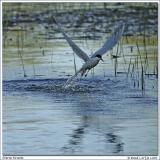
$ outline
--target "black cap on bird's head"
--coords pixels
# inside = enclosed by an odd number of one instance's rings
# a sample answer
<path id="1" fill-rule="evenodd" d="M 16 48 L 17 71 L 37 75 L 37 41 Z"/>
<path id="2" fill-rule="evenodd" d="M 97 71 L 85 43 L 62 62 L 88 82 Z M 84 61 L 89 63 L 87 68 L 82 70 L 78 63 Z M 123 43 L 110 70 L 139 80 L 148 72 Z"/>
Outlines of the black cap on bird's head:
<path id="1" fill-rule="evenodd" d="M 98 55 L 95 56 L 97 57 L 101 60 L 104 61 L 102 58 L 102 56 L 98 54 Z"/>

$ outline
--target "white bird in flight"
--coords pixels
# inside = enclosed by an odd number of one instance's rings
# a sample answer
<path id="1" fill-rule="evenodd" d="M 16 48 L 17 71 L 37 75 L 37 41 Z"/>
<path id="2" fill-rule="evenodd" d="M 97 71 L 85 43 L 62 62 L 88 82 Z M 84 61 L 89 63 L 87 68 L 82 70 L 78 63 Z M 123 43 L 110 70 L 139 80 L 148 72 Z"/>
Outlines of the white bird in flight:
<path id="1" fill-rule="evenodd" d="M 115 29 L 111 35 L 106 41 L 103 46 L 99 49 L 90 57 L 75 44 L 66 34 L 62 29 L 59 23 L 58 24 L 55 18 L 54 19 L 54 20 L 58 27 L 58 29 L 63 35 L 66 40 L 74 52 L 78 56 L 82 59 L 83 59 L 85 63 L 82 66 L 75 74 L 74 76 L 73 76 L 69 79 L 68 80 L 66 84 L 67 84 L 75 77 L 76 77 L 80 72 L 82 77 L 85 73 L 85 76 L 87 76 L 88 72 L 98 64 L 101 59 L 103 62 L 102 56 L 114 47 L 121 38 L 124 30 L 124 23 L 120 23 L 120 25 Z"/>

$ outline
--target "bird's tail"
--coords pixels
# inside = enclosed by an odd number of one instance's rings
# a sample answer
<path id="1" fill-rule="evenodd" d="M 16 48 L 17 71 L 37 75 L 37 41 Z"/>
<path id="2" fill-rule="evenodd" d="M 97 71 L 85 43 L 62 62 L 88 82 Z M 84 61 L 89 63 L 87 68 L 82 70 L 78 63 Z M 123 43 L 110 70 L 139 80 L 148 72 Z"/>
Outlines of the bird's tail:
<path id="1" fill-rule="evenodd" d="M 79 70 L 74 74 L 76 75 L 74 75 L 68 79 L 64 85 L 63 84 L 63 88 L 67 88 L 73 81 L 82 70 L 81 68 L 80 70 Z"/>

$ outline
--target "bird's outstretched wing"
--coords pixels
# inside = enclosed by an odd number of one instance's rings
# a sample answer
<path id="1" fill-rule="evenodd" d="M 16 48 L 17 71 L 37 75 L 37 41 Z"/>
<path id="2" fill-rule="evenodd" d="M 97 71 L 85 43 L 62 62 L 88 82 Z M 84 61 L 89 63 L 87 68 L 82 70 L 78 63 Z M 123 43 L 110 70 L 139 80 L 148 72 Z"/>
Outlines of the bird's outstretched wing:
<path id="1" fill-rule="evenodd" d="M 57 24 L 58 28 L 58 29 L 63 35 L 66 40 L 72 49 L 77 55 L 78 56 L 86 62 L 88 59 L 89 61 L 89 59 L 88 55 L 77 46 L 71 39 L 71 38 L 68 37 L 62 29 L 59 23 L 58 24 L 55 18 L 53 18 L 54 22 Z"/>
<path id="2" fill-rule="evenodd" d="M 101 55 L 101 56 L 107 52 L 107 51 L 111 50 L 114 46 L 119 40 L 122 36 L 124 29 L 124 25 L 125 27 L 124 23 L 121 23 L 114 31 L 104 44 L 101 48 L 96 51 L 91 57 L 95 57 L 97 55 Z"/>

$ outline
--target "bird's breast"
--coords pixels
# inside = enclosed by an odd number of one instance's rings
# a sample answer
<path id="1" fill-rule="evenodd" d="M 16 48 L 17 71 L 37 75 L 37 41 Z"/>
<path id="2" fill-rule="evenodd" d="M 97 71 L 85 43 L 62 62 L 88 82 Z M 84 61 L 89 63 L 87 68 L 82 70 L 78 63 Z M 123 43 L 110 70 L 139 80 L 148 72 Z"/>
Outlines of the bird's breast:
<path id="1" fill-rule="evenodd" d="M 86 69 L 90 69 L 94 67 L 98 64 L 99 60 L 100 59 L 92 58 L 90 59 L 82 66 Z"/>

